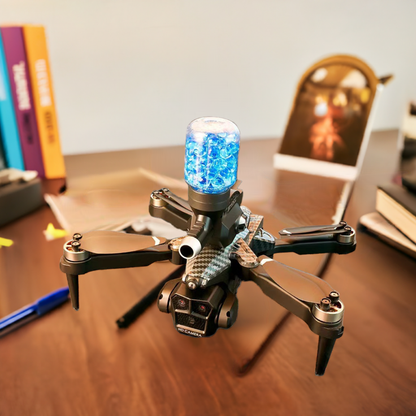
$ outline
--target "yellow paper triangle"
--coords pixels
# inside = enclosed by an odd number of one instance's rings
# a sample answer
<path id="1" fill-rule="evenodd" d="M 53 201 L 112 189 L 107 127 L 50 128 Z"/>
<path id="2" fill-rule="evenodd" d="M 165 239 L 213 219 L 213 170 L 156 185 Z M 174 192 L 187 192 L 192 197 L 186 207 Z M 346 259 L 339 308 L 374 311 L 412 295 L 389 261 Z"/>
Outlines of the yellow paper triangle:
<path id="1" fill-rule="evenodd" d="M 3 238 L 0 237 L 0 249 L 2 246 L 9 247 L 13 244 L 13 241 L 9 239 Z"/>
<path id="2" fill-rule="evenodd" d="M 49 223 L 45 232 L 51 239 L 56 239 L 64 237 L 67 235 L 67 231 L 62 229 L 55 229 L 55 228 L 52 223 Z"/>

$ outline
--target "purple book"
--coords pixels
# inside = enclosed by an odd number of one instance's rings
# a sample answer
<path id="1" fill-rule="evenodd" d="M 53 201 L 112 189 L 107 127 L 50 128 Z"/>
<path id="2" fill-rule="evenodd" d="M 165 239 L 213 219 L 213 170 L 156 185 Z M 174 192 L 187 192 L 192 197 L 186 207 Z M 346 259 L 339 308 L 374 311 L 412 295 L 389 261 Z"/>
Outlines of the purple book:
<path id="1" fill-rule="evenodd" d="M 36 170 L 41 178 L 45 176 L 35 111 L 33 105 L 33 98 L 25 50 L 22 27 L 18 26 L 8 26 L 0 28 L 2 35 L 13 100 L 16 116 L 25 167 L 26 170 Z"/>

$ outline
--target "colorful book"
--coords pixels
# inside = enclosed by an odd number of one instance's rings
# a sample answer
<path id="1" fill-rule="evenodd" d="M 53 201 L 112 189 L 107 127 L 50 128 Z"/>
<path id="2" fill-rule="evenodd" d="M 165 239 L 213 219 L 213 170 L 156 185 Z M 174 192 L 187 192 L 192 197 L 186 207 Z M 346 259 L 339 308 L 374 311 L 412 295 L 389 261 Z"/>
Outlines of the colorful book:
<path id="1" fill-rule="evenodd" d="M 65 177 L 65 168 L 63 156 L 61 150 L 53 92 L 51 74 L 44 26 L 24 25 L 23 30 L 26 54 L 29 69 L 29 73 L 32 86 L 35 111 L 37 121 L 42 154 L 43 161 L 45 172 L 45 177 L 51 179 Z"/>
<path id="2" fill-rule="evenodd" d="M 19 133 L 25 168 L 27 170 L 36 170 L 41 178 L 45 176 L 35 112 L 34 108 L 32 91 L 27 62 L 23 37 L 23 30 L 21 26 L 7 26 L 0 29 L 3 41 L 5 55 L 15 112 Z"/>
<path id="3" fill-rule="evenodd" d="M 1 34 L 0 35 L 0 125 L 2 142 L 6 161 L 8 167 L 24 170 L 24 164 L 16 120 L 8 75 L 6 62 Z"/>

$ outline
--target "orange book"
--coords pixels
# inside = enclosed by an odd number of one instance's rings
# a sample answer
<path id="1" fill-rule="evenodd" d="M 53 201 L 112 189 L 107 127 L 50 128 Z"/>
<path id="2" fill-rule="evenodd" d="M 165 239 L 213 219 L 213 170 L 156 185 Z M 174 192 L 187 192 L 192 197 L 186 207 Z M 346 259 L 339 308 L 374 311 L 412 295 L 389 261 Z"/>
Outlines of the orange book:
<path id="1" fill-rule="evenodd" d="M 63 156 L 61 150 L 57 120 L 56 110 L 54 100 L 51 75 L 44 26 L 24 25 L 23 28 L 25 47 L 33 93 L 33 99 L 38 125 L 42 156 L 45 172 L 45 177 L 51 179 L 65 177 L 65 168 Z"/>

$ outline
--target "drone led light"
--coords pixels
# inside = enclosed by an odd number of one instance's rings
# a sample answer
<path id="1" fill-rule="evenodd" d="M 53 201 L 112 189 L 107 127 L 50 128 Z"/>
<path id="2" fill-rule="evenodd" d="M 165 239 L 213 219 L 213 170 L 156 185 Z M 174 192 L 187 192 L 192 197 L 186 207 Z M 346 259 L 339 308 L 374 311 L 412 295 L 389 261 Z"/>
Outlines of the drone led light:
<path id="1" fill-rule="evenodd" d="M 225 192 L 233 186 L 237 179 L 238 157 L 240 142 L 240 133 L 238 127 L 232 122 L 223 118 L 213 117 L 197 118 L 188 125 L 186 137 L 185 170 L 185 181 L 196 191 L 207 194 L 219 194 Z"/>

